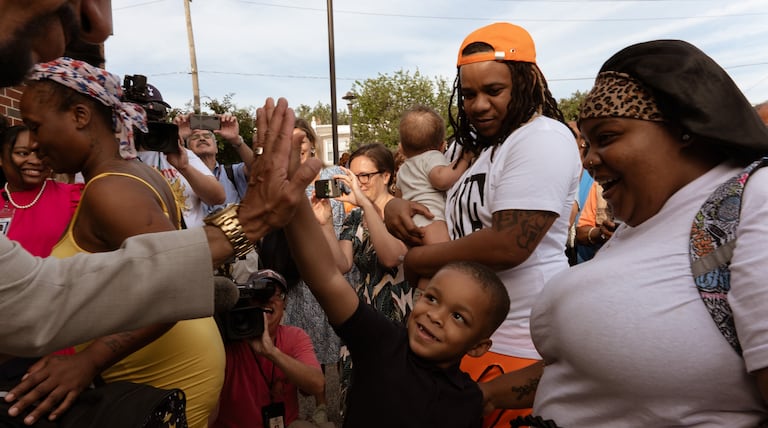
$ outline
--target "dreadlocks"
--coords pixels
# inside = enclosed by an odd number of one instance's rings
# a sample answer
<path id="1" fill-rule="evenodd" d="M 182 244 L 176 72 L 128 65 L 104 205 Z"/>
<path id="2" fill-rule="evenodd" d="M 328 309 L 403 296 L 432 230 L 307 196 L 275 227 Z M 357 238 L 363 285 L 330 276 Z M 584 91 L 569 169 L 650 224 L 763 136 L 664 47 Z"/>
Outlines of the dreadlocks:
<path id="1" fill-rule="evenodd" d="M 478 153 L 485 148 L 502 144 L 511 133 L 533 118 L 537 114 L 542 114 L 566 124 L 563 116 L 550 92 L 546 80 L 537 65 L 533 63 L 513 61 L 504 61 L 510 71 L 512 79 L 512 93 L 500 134 L 490 137 L 483 137 L 474 130 L 468 119 L 463 107 L 463 98 L 461 94 L 461 87 L 460 72 L 456 76 L 450 101 L 451 105 L 456 101 L 457 109 L 456 115 L 449 113 L 449 120 L 457 140 L 464 150 Z M 461 54 L 467 55 L 492 49 L 489 45 L 482 43 L 472 43 Z"/>

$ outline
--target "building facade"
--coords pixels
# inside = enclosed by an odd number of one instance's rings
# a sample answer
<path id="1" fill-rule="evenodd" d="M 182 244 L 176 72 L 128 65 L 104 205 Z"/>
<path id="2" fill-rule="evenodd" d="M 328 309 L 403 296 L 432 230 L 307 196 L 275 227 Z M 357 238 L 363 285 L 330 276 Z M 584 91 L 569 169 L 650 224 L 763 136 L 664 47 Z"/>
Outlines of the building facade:
<path id="1" fill-rule="evenodd" d="M 16 125 L 21 124 L 21 118 L 19 110 L 19 103 L 22 93 L 21 87 L 11 87 L 7 88 L 0 88 L 0 114 L 9 119 L 11 125 Z"/>
<path id="2" fill-rule="evenodd" d="M 320 142 L 320 155 L 319 157 L 325 165 L 334 165 L 332 130 L 332 124 L 316 124 L 313 120 L 312 126 L 315 131 Z M 337 125 L 338 141 L 338 149 L 340 158 L 344 152 L 350 151 L 350 125 Z"/>

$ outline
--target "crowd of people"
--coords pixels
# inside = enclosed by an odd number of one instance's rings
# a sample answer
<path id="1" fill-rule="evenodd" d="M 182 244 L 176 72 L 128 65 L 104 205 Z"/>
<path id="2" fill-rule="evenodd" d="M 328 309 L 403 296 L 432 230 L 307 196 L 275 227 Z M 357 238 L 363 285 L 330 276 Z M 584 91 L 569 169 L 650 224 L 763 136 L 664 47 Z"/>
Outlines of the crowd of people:
<path id="1" fill-rule="evenodd" d="M 338 418 L 345 427 L 676 426 L 761 426 L 768 423 L 768 331 L 760 321 L 768 305 L 768 290 L 761 289 L 767 199 L 768 105 L 751 105 L 721 66 L 695 46 L 680 40 L 655 40 L 626 47 L 604 62 L 573 123 L 565 120 L 537 63 L 535 43 L 524 27 L 499 22 L 473 30 L 458 47 L 449 139 L 443 119 L 429 106 L 413 106 L 401 116 L 399 156 L 379 142 L 359 145 L 338 165 L 322 165 L 318 138 L 309 122 L 295 116 L 285 100 L 268 100 L 257 111 L 254 141 L 244 142 L 236 117 L 218 114 L 212 130 L 183 113 L 171 118 L 158 88 L 148 85 L 152 108 L 126 100 L 118 75 L 39 44 L 39 36 L 54 32 L 72 42 L 102 43 L 109 33 L 109 1 L 93 0 L 27 8 L 0 0 L 0 12 L 29 24 L 0 32 L 0 81 L 5 86 L 25 81 L 20 110 L 23 126 L 0 122 L 0 165 L 3 199 L 0 208 L 0 306 L 9 322 L 0 329 L 0 423 L 68 427 L 105 411 L 93 402 L 119 402 L 108 418 L 144 417 L 159 426 L 327 428 Z M 156 108 L 154 119 L 175 125 L 170 150 L 156 151 L 135 143 L 148 132 L 147 111 Z M 338 366 L 341 388 L 341 408 L 330 409 L 324 372 Z M 124 394 L 125 387 L 173 394 L 154 408 Z M 226 143 L 242 161 L 223 165 L 218 154 Z M 299 395 L 314 397 L 314 413 L 301 413 Z"/>

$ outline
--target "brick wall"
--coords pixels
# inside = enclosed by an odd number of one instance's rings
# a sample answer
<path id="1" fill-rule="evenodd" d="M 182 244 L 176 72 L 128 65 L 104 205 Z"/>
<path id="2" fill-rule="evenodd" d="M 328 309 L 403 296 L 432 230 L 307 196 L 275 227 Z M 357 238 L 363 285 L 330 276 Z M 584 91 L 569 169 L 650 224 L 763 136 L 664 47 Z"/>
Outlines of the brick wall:
<path id="1" fill-rule="evenodd" d="M 21 98 L 22 92 L 17 86 L 13 88 L 0 88 L 0 114 L 1 114 L 9 119 L 12 125 L 22 124 L 19 111 L 19 99 Z"/>
<path id="2" fill-rule="evenodd" d="M 22 93 L 21 86 L 10 88 L 0 88 L 0 113 L 9 119 L 12 125 L 17 125 L 22 124 L 19 109 L 19 103 Z M 104 48 L 104 44 L 92 45 L 79 41 L 68 46 L 64 56 L 81 59 L 93 64 L 98 64 L 103 68 Z"/>

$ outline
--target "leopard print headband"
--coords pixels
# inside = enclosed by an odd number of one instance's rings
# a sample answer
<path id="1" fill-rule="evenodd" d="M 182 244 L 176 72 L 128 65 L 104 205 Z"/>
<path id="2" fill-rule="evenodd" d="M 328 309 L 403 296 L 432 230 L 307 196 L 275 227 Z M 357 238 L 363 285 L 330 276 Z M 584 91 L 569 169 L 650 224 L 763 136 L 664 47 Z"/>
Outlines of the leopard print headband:
<path id="1" fill-rule="evenodd" d="M 627 74 L 611 71 L 607 71 L 598 74 L 593 87 L 581 104 L 579 116 L 579 122 L 586 119 L 604 117 L 618 117 L 660 122 L 664 119 L 653 96 L 644 88 L 640 82 Z"/>

